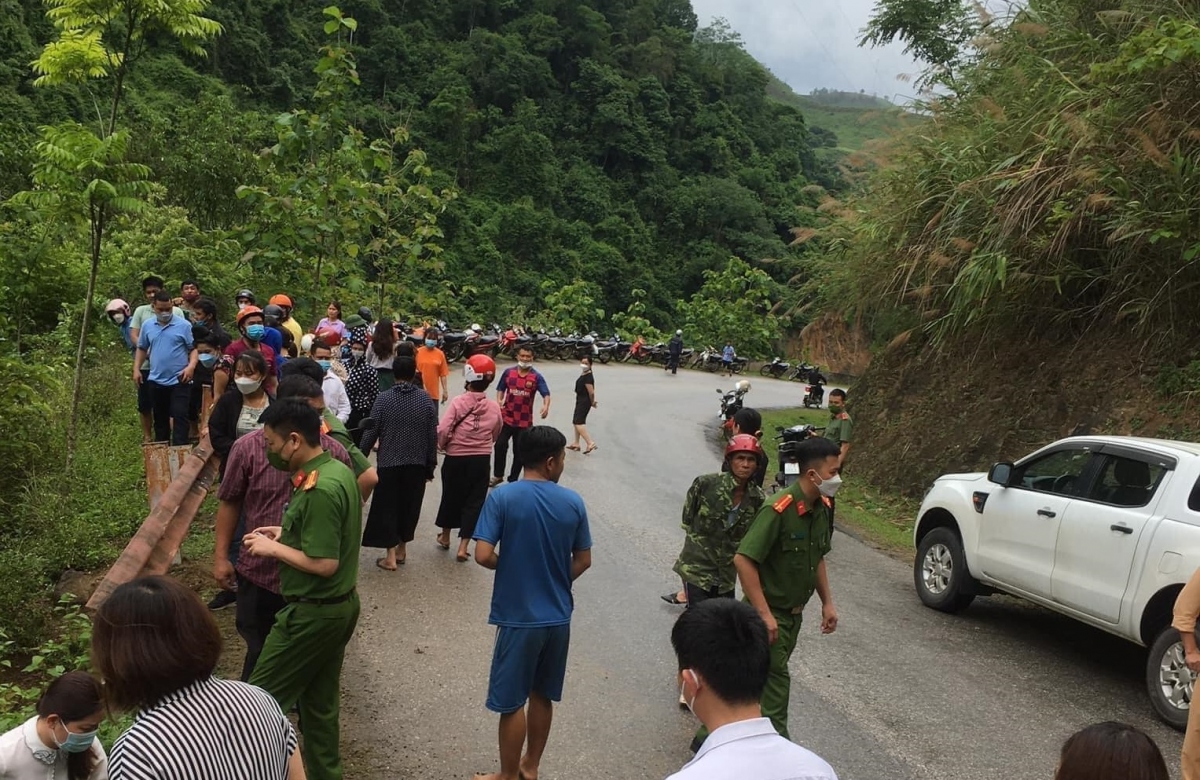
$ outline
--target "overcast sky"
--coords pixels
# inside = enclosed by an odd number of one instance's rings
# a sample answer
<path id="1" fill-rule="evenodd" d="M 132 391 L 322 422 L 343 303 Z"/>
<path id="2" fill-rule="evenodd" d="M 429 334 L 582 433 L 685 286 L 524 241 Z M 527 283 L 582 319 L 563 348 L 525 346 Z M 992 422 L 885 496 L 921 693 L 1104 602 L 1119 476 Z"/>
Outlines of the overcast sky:
<path id="1" fill-rule="evenodd" d="M 742 37 L 747 50 L 798 93 L 805 94 L 820 87 L 856 92 L 862 90 L 900 103 L 914 94 L 911 83 L 901 79 L 902 75 L 915 76 L 919 70 L 913 60 L 902 53 L 902 46 L 895 45 L 883 48 L 859 48 L 857 43 L 875 5 L 875 0 L 691 0 L 702 27 L 708 25 L 714 17 L 724 17 Z"/>

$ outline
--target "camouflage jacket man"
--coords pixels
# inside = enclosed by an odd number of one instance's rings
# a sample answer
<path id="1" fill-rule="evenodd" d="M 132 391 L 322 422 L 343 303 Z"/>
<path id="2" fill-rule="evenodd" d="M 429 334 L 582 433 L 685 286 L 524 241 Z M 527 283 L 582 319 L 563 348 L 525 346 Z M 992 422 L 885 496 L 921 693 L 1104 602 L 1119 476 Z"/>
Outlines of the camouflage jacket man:
<path id="1" fill-rule="evenodd" d="M 698 476 L 688 491 L 682 511 L 682 526 L 686 534 L 683 548 L 673 569 L 685 582 L 704 590 L 715 590 L 720 593 L 732 593 L 735 587 L 736 575 L 734 556 L 743 537 L 766 499 L 764 492 L 750 480 L 745 487 L 740 504 L 734 507 L 734 497 L 737 481 L 730 472 Z"/>

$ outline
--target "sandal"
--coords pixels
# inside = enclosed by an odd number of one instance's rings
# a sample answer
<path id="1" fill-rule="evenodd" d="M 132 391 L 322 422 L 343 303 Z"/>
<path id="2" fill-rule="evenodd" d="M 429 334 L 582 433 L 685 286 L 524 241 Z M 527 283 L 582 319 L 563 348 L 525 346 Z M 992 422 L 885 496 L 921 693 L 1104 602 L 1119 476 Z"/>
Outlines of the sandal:
<path id="1" fill-rule="evenodd" d="M 572 450 L 575 451 L 580 451 L 580 446 L 573 444 L 568 444 L 567 446 L 566 444 L 566 449 Z"/>
<path id="2" fill-rule="evenodd" d="M 597 449 L 598 449 L 598 445 L 594 442 L 588 449 L 584 451 L 584 455 L 590 454 Z"/>
<path id="3" fill-rule="evenodd" d="M 689 602 L 685 600 L 679 600 L 677 591 L 672 593 L 660 596 L 661 599 L 666 602 L 673 605 L 685 605 Z"/>
<path id="4" fill-rule="evenodd" d="M 379 568 L 388 571 L 396 571 L 399 566 L 390 566 L 386 565 L 386 558 L 379 558 L 375 560 L 375 565 Z M 404 561 L 400 561 L 397 563 L 401 563 Z"/>
<path id="5" fill-rule="evenodd" d="M 440 538 L 437 538 L 436 541 L 437 546 L 444 550 L 448 551 L 450 549 L 450 545 L 448 541 L 444 543 L 442 541 Z"/>

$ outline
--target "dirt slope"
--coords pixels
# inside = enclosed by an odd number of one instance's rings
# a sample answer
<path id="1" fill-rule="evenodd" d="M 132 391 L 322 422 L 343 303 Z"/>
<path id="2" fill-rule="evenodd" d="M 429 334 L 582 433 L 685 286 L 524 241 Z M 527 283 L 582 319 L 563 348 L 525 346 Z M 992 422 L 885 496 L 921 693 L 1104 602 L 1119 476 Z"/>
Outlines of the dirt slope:
<path id="1" fill-rule="evenodd" d="M 964 344 L 939 350 L 918 338 L 882 351 L 854 385 L 850 406 L 856 421 L 856 440 L 851 469 L 880 487 L 919 497 L 938 474 L 985 469 L 996 460 L 1015 459 L 1059 437 L 1083 434 L 1141 435 L 1195 440 L 1200 429 L 1200 403 L 1190 403 L 1185 396 L 1163 397 L 1157 390 L 1160 366 L 1171 360 L 1188 361 L 1187 355 L 1147 355 L 1143 344 L 1126 333 L 1115 331 L 1091 332 L 1079 340 L 1042 336 L 1031 339 Z"/>

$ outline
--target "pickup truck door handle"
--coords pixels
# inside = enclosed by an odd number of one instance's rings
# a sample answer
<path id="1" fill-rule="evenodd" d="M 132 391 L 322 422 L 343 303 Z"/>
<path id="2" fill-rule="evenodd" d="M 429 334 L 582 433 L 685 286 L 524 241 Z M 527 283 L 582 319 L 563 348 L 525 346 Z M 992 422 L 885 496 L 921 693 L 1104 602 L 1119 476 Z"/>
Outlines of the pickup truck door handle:
<path id="1" fill-rule="evenodd" d="M 1117 524 L 1113 524 L 1109 526 L 1111 530 L 1123 533 L 1128 535 L 1133 533 L 1133 528 L 1126 526 Z"/>
<path id="2" fill-rule="evenodd" d="M 1056 513 L 1048 509 L 1037 509 L 1037 515 L 1048 518 L 1052 518 L 1056 517 Z"/>

